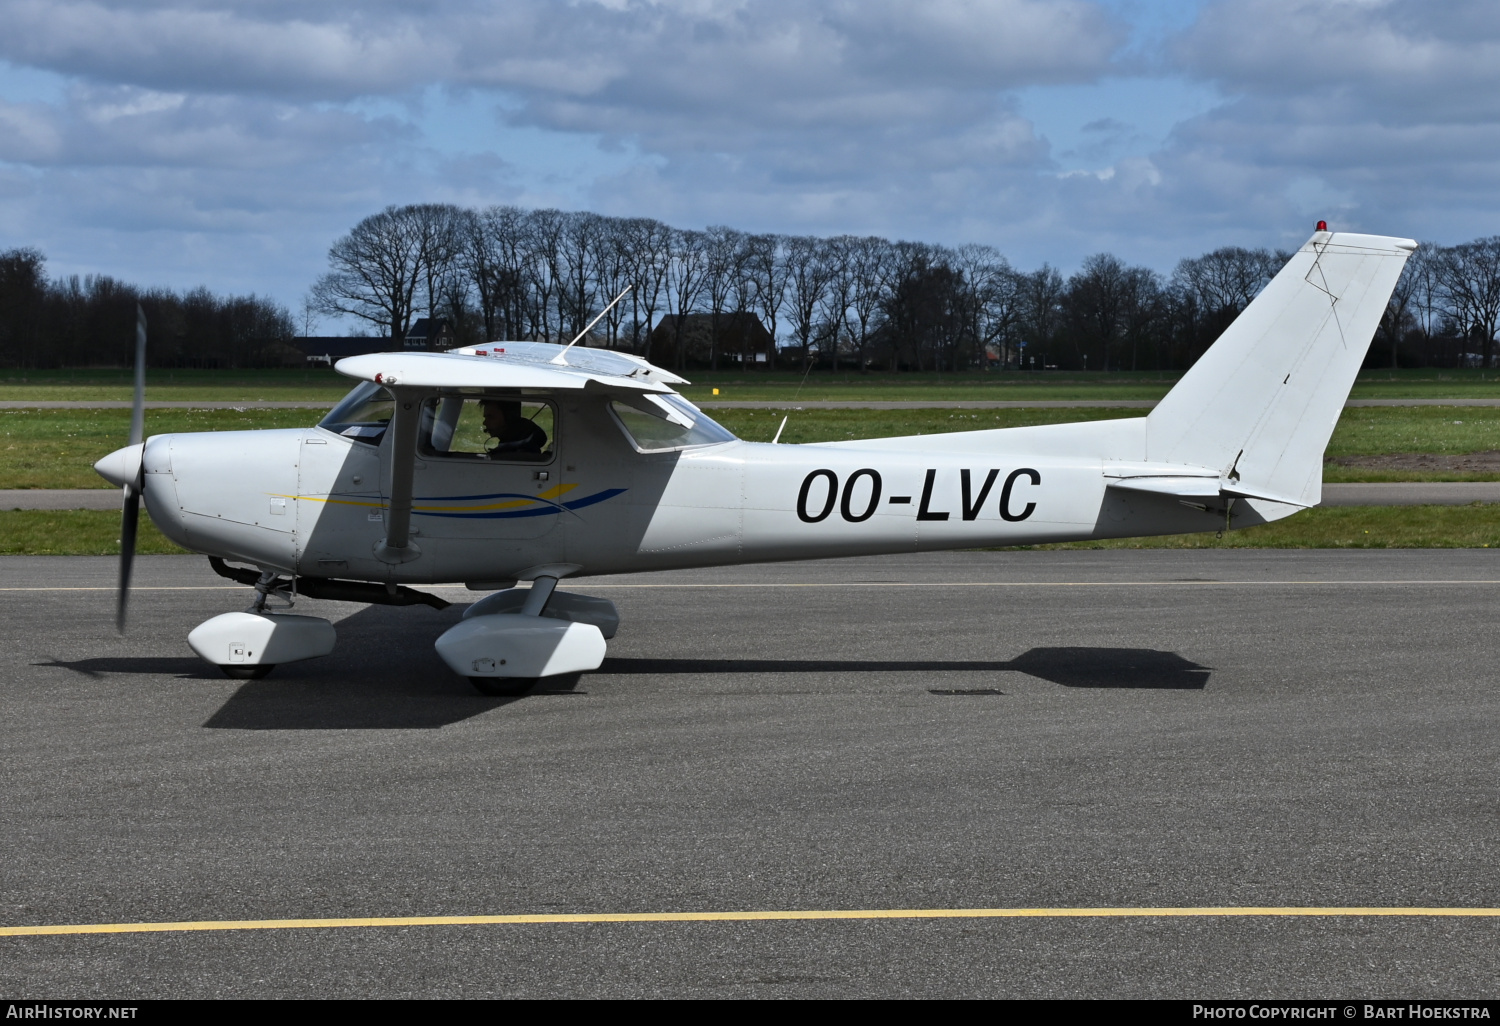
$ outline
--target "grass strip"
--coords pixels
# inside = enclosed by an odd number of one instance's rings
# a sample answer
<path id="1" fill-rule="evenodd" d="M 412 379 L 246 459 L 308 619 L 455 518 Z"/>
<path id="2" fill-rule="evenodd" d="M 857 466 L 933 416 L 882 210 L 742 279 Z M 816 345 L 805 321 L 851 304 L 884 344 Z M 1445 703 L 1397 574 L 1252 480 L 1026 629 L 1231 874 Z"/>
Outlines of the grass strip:
<path id="1" fill-rule="evenodd" d="M 0 555 L 117 555 L 121 549 L 119 543 L 121 514 L 113 511 L 73 510 L 0 510 Z M 138 554 L 181 554 L 186 551 L 164 537 L 143 511 L 140 520 L 136 550 Z"/>
<path id="2" fill-rule="evenodd" d="M 326 368 L 314 369 L 261 369 L 227 370 L 154 369 L 147 372 L 146 398 L 158 401 L 337 401 L 353 387 L 354 381 Z M 123 369 L 93 368 L 50 370 L 23 370 L 13 368 L 0 370 L 0 401 L 130 401 L 133 397 L 133 371 Z"/>
<path id="3" fill-rule="evenodd" d="M 1025 549 L 1238 548 L 1500 548 L 1500 504 L 1473 504 L 1461 506 L 1347 507 L 1313 508 L 1272 524 L 1231 531 L 1218 539 L 1214 533 L 1080 542 L 1020 547 Z M 112 511 L 0 510 L 0 555 L 113 555 L 119 553 L 119 514 Z M 177 554 L 185 551 L 167 540 L 143 514 L 137 549 L 140 554 Z"/>
<path id="4" fill-rule="evenodd" d="M 91 470 L 95 461 L 128 442 L 131 411 L 118 409 L 13 409 L 0 411 L 0 489 L 59 489 L 112 487 Z M 146 435 L 177 432 L 241 430 L 308 426 L 321 416 L 316 410 L 207 410 L 173 409 L 145 411 Z"/>

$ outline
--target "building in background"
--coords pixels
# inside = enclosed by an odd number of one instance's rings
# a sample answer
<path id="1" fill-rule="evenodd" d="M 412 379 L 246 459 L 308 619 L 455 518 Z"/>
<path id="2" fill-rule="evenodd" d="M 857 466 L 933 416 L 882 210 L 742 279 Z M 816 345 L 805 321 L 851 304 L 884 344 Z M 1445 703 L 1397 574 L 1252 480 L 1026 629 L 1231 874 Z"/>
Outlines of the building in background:
<path id="1" fill-rule="evenodd" d="M 718 314 L 689 314 L 682 318 L 680 335 L 677 315 L 664 316 L 648 337 L 647 360 L 660 367 L 722 367 L 768 365 L 775 345 L 775 341 L 755 314 L 746 311 Z M 683 360 L 677 360 L 680 345 Z"/>

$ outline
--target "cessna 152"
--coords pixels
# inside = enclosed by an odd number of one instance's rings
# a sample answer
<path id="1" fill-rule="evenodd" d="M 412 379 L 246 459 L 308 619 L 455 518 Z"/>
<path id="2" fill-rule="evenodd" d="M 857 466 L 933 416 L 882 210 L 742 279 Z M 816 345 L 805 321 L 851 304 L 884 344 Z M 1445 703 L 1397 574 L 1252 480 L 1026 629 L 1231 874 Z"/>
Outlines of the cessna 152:
<path id="1" fill-rule="evenodd" d="M 137 402 L 131 444 L 98 461 L 96 471 L 125 490 L 119 614 L 122 630 L 139 502 L 167 538 L 208 556 L 218 573 L 256 587 L 250 610 L 214 616 L 189 634 L 191 648 L 233 677 L 260 677 L 277 664 L 329 654 L 336 638 L 329 620 L 283 612 L 295 595 L 390 604 L 448 604 L 409 585 L 459 583 L 488 592 L 435 645 L 444 663 L 488 694 L 519 694 L 541 677 L 596 669 L 619 622 L 612 602 L 556 589 L 564 577 L 773 561 L 1195 532 L 1267 523 L 1319 503 L 1323 452 L 1414 241 L 1327 231 L 1320 228 L 1151 413 L 1142 418 L 805 445 L 760 444 L 736 438 L 674 390 L 684 379 L 625 353 L 507 341 L 437 353 L 383 353 L 344 359 L 336 370 L 361 382 L 314 428 L 140 436 L 144 326 L 138 332 Z"/>

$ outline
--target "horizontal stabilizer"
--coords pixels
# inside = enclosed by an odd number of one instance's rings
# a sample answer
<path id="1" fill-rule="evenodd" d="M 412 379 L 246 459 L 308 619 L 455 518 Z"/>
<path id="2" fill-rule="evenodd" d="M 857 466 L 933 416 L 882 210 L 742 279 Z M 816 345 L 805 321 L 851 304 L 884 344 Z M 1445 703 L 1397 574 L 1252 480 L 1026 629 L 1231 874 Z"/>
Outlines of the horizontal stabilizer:
<path id="1" fill-rule="evenodd" d="M 1310 504 L 1298 499 L 1247 488 L 1216 476 L 1161 475 L 1157 476 L 1138 476 L 1107 479 L 1107 486 L 1114 489 L 1168 496 L 1183 501 L 1199 502 L 1240 498 L 1261 500 L 1305 508 Z"/>
<path id="2" fill-rule="evenodd" d="M 1108 486 L 1117 489 L 1166 495 L 1186 499 L 1218 499 L 1221 493 L 1219 477 L 1137 477 L 1108 481 Z"/>

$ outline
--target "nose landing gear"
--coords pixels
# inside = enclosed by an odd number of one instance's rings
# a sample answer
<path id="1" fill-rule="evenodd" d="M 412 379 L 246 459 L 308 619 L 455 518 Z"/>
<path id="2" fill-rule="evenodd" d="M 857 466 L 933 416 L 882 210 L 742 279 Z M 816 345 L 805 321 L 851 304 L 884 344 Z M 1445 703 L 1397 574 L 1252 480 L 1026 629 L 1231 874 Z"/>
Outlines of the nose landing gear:
<path id="1" fill-rule="evenodd" d="M 264 678 L 279 664 L 327 655 L 333 651 L 337 635 L 331 623 L 323 618 L 267 611 L 272 599 L 285 603 L 278 608 L 290 608 L 292 582 L 265 571 L 255 583 L 258 598 L 247 611 L 221 614 L 201 624 L 190 633 L 188 641 L 194 652 L 206 661 L 215 665 L 230 679 L 251 680 Z"/>
<path id="2" fill-rule="evenodd" d="M 469 676 L 468 681 L 483 695 L 494 697 L 518 697 L 526 694 L 538 683 L 540 678 L 506 678 Z"/>
<path id="3" fill-rule="evenodd" d="M 251 680 L 265 677 L 277 665 L 326 655 L 332 652 L 336 641 L 336 633 L 331 623 L 321 618 L 283 613 L 262 613 L 248 611 L 221 614 L 199 625 L 188 637 L 189 646 L 204 660 L 217 666 L 230 678 Z"/>

